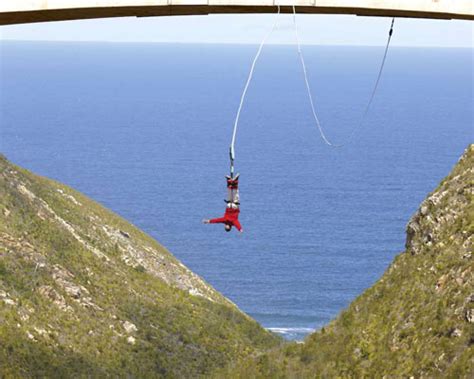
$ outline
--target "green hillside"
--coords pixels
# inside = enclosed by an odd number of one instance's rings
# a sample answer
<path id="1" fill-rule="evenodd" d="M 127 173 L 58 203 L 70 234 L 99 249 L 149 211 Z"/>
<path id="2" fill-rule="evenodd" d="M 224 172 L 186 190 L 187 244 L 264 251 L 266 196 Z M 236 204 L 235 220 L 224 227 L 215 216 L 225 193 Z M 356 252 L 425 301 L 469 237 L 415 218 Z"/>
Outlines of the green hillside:
<path id="1" fill-rule="evenodd" d="M 168 377 L 271 378 L 474 378 L 474 245 L 474 145 L 471 145 L 450 174 L 425 200 L 408 224 L 406 250 L 397 257 L 377 283 L 360 296 L 330 324 L 307 338 L 303 344 L 289 343 L 284 345 L 183 265 L 154 240 L 116 215 L 64 185 L 32 174 L 0 158 L 0 377 Z"/>
<path id="2" fill-rule="evenodd" d="M 443 180 L 437 189 L 427 197 L 407 226 L 406 250 L 397 257 L 377 283 L 360 296 L 328 326 L 308 337 L 304 344 L 294 344 L 273 350 L 254 359 L 247 359 L 219 372 L 218 377 L 265 378 L 474 378 L 474 214 L 474 145 L 471 145 L 447 178 Z"/>
<path id="3" fill-rule="evenodd" d="M 241 358 L 279 344 L 280 340 L 266 331 L 196 275 L 191 272 L 154 240 L 121 218 L 67 186 L 35 175 L 10 163 L 0 155 L 0 377 L 106 377 L 198 377 L 226 364 L 232 359 Z"/>

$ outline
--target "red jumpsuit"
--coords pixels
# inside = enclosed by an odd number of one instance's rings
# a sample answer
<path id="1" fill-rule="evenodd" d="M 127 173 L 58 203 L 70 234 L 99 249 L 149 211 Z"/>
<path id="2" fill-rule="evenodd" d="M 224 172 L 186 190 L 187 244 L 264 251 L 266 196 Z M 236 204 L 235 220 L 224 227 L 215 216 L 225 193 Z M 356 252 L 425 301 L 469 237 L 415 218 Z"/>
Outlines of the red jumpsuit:
<path id="1" fill-rule="evenodd" d="M 213 224 L 218 223 L 223 223 L 230 226 L 236 227 L 238 231 L 241 231 L 242 229 L 241 225 L 238 219 L 238 218 L 240 211 L 238 208 L 232 208 L 228 207 L 227 209 L 226 207 L 225 215 L 222 217 L 209 220 L 209 223 Z"/>

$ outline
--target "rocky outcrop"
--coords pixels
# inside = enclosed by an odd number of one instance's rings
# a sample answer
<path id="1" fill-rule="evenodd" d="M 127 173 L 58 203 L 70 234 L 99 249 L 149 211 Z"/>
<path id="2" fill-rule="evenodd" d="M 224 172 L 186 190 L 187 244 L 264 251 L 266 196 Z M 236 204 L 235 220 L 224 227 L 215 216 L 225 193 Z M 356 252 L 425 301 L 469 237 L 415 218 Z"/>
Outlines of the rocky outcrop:
<path id="1" fill-rule="evenodd" d="M 471 145 L 462 156 L 450 177 L 444 180 L 436 190 L 425 199 L 408 224 L 406 246 L 407 252 L 414 254 L 419 254 L 425 251 L 430 251 L 443 248 L 452 241 L 464 241 L 459 247 L 459 254 L 465 254 L 470 257 L 472 253 L 474 241 L 472 224 L 462 222 L 466 212 L 470 212 L 473 206 L 474 186 L 474 145 Z M 454 230 L 451 226 L 456 226 Z M 446 235 L 449 230 L 450 234 Z"/>

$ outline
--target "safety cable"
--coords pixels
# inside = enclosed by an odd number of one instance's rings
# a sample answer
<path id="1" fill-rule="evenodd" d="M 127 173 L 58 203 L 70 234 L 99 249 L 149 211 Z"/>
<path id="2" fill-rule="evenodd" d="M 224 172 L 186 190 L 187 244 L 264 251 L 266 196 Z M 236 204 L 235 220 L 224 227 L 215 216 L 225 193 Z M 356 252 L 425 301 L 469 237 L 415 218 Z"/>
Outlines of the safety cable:
<path id="1" fill-rule="evenodd" d="M 298 26 L 296 20 L 296 14 L 295 5 L 293 5 L 293 22 L 297 46 L 298 52 L 300 59 L 304 76 L 305 83 L 308 96 L 313 116 L 321 137 L 326 144 L 332 147 L 337 148 L 342 147 L 350 143 L 356 132 L 364 123 L 369 111 L 371 105 L 374 99 L 382 74 L 385 64 L 391 40 L 393 32 L 395 18 L 392 18 L 390 29 L 382 61 L 378 73 L 377 78 L 370 97 L 363 114 L 359 122 L 352 130 L 347 140 L 341 144 L 332 143 L 326 136 L 317 115 L 307 73 L 306 66 L 301 48 L 298 32 Z"/>
<path id="2" fill-rule="evenodd" d="M 233 176 L 233 162 L 235 158 L 235 145 L 236 135 L 238 127 L 241 111 L 245 100 L 246 94 L 252 79 L 256 64 L 259 58 L 263 48 L 267 40 L 273 32 L 277 24 L 281 9 L 280 4 L 277 4 L 278 10 L 276 15 L 272 26 L 269 32 L 265 35 L 260 44 L 251 66 L 249 74 L 243 91 L 241 96 L 239 105 L 237 113 L 235 118 L 233 131 L 231 143 L 229 152 L 230 156 L 231 166 L 231 176 Z"/>

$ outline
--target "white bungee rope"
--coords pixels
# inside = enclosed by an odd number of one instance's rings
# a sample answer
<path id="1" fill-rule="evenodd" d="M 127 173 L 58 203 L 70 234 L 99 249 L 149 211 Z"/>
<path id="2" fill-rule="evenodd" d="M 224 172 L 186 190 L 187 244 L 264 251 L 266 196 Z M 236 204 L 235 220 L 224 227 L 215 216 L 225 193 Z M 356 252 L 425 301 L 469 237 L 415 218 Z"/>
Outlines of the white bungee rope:
<path id="1" fill-rule="evenodd" d="M 240 118 L 240 116 L 248 89 L 252 79 L 256 64 L 261 54 L 263 48 L 267 40 L 273 32 L 277 24 L 280 13 L 281 8 L 279 4 L 277 4 L 278 10 L 271 28 L 267 34 L 265 35 L 260 44 L 256 54 L 253 60 L 247 80 L 243 91 L 241 96 L 239 105 L 235 119 L 234 124 L 232 138 L 230 146 L 230 150 L 231 172 L 232 177 L 234 169 L 233 166 L 233 162 L 235 158 L 235 145 L 236 135 Z"/>

